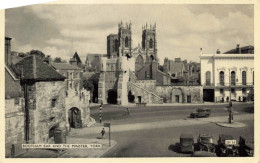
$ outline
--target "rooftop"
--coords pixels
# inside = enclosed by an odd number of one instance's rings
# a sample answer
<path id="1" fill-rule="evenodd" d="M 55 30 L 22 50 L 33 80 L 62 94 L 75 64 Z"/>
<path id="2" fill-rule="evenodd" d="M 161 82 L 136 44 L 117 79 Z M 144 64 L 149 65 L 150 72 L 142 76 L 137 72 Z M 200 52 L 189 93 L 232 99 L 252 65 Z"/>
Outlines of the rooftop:
<path id="1" fill-rule="evenodd" d="M 58 73 L 54 68 L 50 66 L 46 63 L 44 63 L 42 59 L 34 55 L 32 56 L 33 55 L 26 57 L 22 60 L 13 66 L 13 69 L 14 71 L 17 75 L 22 77 L 22 79 L 29 80 L 45 81 L 64 80 L 65 78 L 65 77 Z"/>
<path id="2" fill-rule="evenodd" d="M 56 63 L 52 62 L 51 64 L 54 69 L 59 70 L 82 70 L 80 68 L 67 63 Z"/>

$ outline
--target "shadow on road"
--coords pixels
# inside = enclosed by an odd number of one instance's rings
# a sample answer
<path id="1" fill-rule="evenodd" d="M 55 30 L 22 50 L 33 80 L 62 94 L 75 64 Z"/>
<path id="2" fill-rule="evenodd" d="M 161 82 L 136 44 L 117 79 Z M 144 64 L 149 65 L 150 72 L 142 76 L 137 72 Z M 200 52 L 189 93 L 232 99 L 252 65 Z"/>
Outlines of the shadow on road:
<path id="1" fill-rule="evenodd" d="M 248 113 L 254 113 L 254 107 L 248 107 L 244 108 L 244 111 Z"/>
<path id="2" fill-rule="evenodd" d="M 174 143 L 176 144 L 170 144 L 170 147 L 169 145 L 168 149 L 177 153 L 181 152 L 179 150 L 179 148 L 180 144 L 178 143 Z"/>

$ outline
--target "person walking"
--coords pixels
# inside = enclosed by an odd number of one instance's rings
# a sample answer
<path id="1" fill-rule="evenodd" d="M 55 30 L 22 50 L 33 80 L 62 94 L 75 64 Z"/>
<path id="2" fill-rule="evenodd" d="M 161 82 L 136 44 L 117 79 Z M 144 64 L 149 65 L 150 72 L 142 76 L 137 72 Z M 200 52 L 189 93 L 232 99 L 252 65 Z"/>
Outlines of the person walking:
<path id="1" fill-rule="evenodd" d="M 104 127 L 101 132 L 102 136 L 102 140 L 103 139 L 105 132 Z"/>
<path id="2" fill-rule="evenodd" d="M 129 115 L 130 115 L 130 112 L 128 108 L 126 108 L 126 114 Z"/>

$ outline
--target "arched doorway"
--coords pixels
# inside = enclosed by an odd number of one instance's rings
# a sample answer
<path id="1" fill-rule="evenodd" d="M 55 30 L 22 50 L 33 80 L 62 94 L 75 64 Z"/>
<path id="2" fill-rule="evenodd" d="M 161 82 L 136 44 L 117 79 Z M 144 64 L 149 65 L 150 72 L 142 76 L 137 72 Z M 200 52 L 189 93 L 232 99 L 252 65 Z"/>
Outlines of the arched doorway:
<path id="1" fill-rule="evenodd" d="M 69 119 L 69 123 L 71 128 L 80 128 L 82 127 L 81 112 L 78 108 L 74 107 L 70 109 L 68 114 L 69 116 L 68 115 Z"/>
<path id="2" fill-rule="evenodd" d="M 171 93 L 171 94 L 172 99 L 171 97 L 172 101 L 171 99 L 172 103 L 182 103 L 183 101 L 183 99 L 182 90 L 178 88 L 174 88 Z"/>
<path id="3" fill-rule="evenodd" d="M 128 93 L 128 102 L 133 103 L 134 103 L 135 97 L 130 90 Z"/>
<path id="4" fill-rule="evenodd" d="M 110 89 L 112 90 L 108 90 L 107 94 L 108 93 L 107 103 L 112 104 L 117 104 L 117 91 L 114 89 Z"/>

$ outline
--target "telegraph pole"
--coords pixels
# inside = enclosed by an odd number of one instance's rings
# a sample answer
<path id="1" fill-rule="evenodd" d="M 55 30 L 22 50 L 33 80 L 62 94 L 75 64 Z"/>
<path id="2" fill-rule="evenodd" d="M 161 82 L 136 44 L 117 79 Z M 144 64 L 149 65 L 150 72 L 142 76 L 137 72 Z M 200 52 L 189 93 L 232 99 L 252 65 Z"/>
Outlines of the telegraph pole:
<path id="1" fill-rule="evenodd" d="M 102 104 L 100 104 L 100 123 L 102 123 Z"/>

